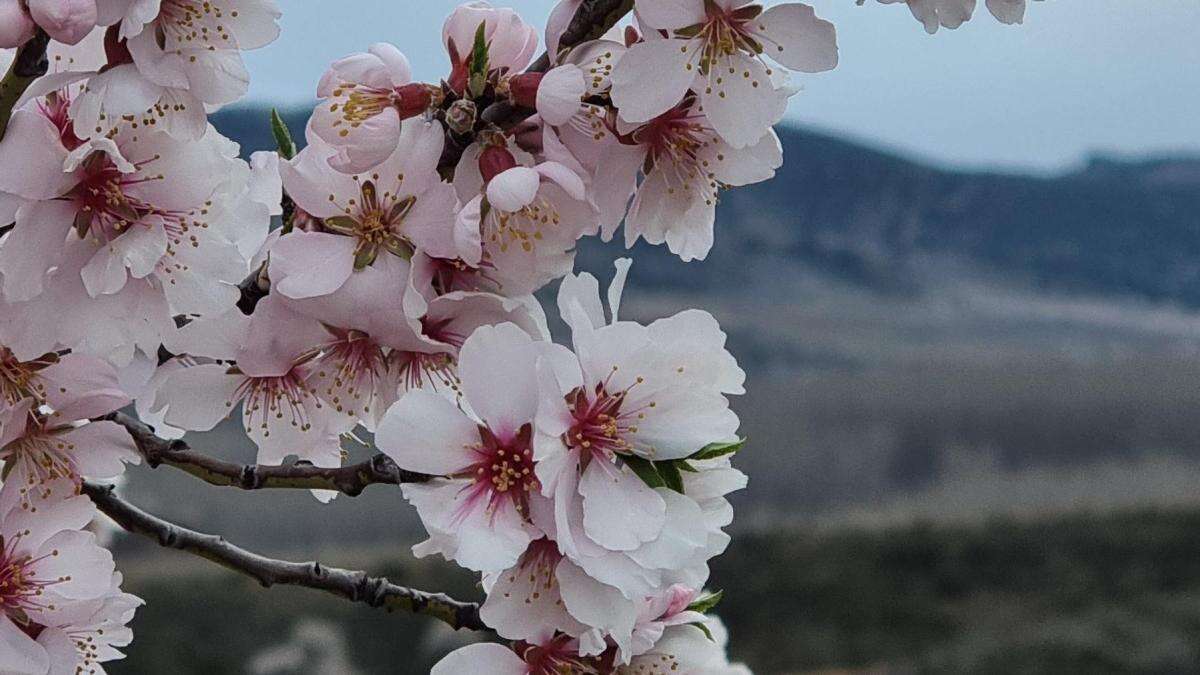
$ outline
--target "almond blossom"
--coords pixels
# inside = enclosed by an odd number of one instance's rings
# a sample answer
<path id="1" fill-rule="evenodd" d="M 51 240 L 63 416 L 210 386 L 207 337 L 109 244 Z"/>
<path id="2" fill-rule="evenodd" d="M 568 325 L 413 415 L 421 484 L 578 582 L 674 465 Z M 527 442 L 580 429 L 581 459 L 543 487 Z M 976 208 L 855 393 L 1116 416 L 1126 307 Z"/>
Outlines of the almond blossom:
<path id="1" fill-rule="evenodd" d="M 192 431 L 207 431 L 230 414 L 236 404 L 241 403 L 243 429 L 258 447 L 258 464 L 279 465 L 290 454 L 318 466 L 340 466 L 342 459 L 340 436 L 355 426 L 319 396 L 311 382 L 314 373 L 312 360 L 329 338 L 325 328 L 317 320 L 298 314 L 270 295 L 259 303 L 252 317 L 244 316 L 235 309 L 221 316 L 199 319 L 185 326 L 170 346 L 176 353 L 189 355 L 194 365 L 185 364 L 166 378 L 155 399 L 169 425 Z M 327 501 L 333 495 L 314 490 L 318 498 Z"/>
<path id="2" fill-rule="evenodd" d="M 19 364 L 8 351 L 2 373 L 7 398 L 14 393 L 27 392 L 31 395 L 0 407 L 0 458 L 14 490 L 40 491 L 44 486 L 60 479 L 78 482 L 85 478 L 112 478 L 123 473 L 126 463 L 138 464 L 141 458 L 132 440 L 122 427 L 112 422 L 87 420 L 112 412 L 131 401 L 116 385 L 116 376 L 111 366 L 90 357 L 69 355 L 48 366 L 40 365 L 51 359 Z"/>
<path id="3" fill-rule="evenodd" d="M 613 72 L 612 98 L 623 119 L 633 123 L 647 122 L 676 107 L 690 88 L 698 94 L 699 102 L 715 129 L 730 146 L 740 148 L 756 144 L 781 115 L 788 93 L 775 85 L 772 70 L 763 57 L 768 57 L 787 68 L 810 73 L 833 69 L 837 63 L 836 35 L 832 24 L 816 17 L 813 8 L 801 3 L 784 3 L 767 9 L 739 0 L 688 0 L 666 3 L 653 0 L 638 0 L 635 4 L 638 20 L 647 28 L 644 40 L 630 47 Z M 659 37 L 659 31 L 666 31 L 666 40 Z"/>
<path id="4" fill-rule="evenodd" d="M 400 142 L 381 163 L 360 174 L 348 174 L 332 169 L 329 163 L 336 151 L 317 137 L 291 161 L 280 164 L 284 188 L 300 208 L 321 222 L 313 231 L 288 233 L 272 246 L 272 268 L 278 272 L 277 288 L 282 294 L 295 299 L 331 294 L 343 286 L 351 276 L 386 255 L 408 260 L 416 247 L 434 256 L 456 257 L 459 249 L 455 242 L 453 226 L 454 190 L 442 182 L 435 170 L 444 145 L 441 126 L 414 119 L 404 122 Z"/>
<path id="5" fill-rule="evenodd" d="M 17 492 L 21 485 L 10 480 L 0 487 L 0 647 L 0 672 L 36 675 L 97 669 L 100 662 L 120 657 L 114 648 L 126 644 L 128 635 L 123 626 L 140 600 L 119 593 L 111 554 L 96 544 L 95 535 L 81 530 L 97 515 L 88 497 L 75 495 L 69 482 L 52 483 L 30 503 Z M 103 628 L 112 628 L 112 636 L 102 641 L 86 642 L 86 637 Z"/>
<path id="6" fill-rule="evenodd" d="M 556 539 L 562 551 L 597 580 L 615 586 L 632 599 L 679 580 L 676 572 L 702 566 L 709 556 L 709 532 L 714 523 L 706 518 L 699 503 L 685 492 L 647 484 L 642 468 L 651 463 L 685 460 L 712 443 L 736 441 L 737 417 L 729 409 L 726 394 L 741 393 L 744 374 L 724 347 L 725 337 L 710 314 L 693 309 L 645 326 L 619 319 L 620 298 L 628 261 L 622 261 L 608 294 L 612 320 L 606 324 L 596 279 L 586 274 L 566 278 L 559 296 L 560 311 L 570 324 L 577 362 L 542 363 L 542 389 L 534 443 L 537 474 L 545 495 L 554 499 Z M 702 585 L 704 578 L 691 578 L 692 586 Z"/>
<path id="7" fill-rule="evenodd" d="M 900 2 L 907 4 L 914 18 L 922 23 L 927 33 L 935 34 L 939 28 L 955 29 L 972 18 L 978 0 L 878 0 L 883 4 L 894 4 Z M 1019 24 L 1023 22 L 1027 0 L 986 0 L 986 5 L 991 14 L 1003 24 Z M 863 0 L 858 0 L 858 4 L 862 4 Z"/>
<path id="8" fill-rule="evenodd" d="M 275 0 L 206 0 L 200 3 L 189 0 L 98 0 L 100 25 L 117 25 L 116 38 L 124 42 L 139 74 L 155 85 L 189 92 L 200 103 L 214 105 L 230 104 L 245 93 L 249 80 L 240 52 L 260 48 L 274 41 L 279 33 L 277 22 L 281 14 Z"/>
<path id="9" fill-rule="evenodd" d="M 607 237 L 623 215 L 631 191 L 635 191 L 624 224 L 624 240 L 629 248 L 640 238 L 652 244 L 666 243 L 671 251 L 686 261 L 705 258 L 714 241 L 713 225 L 720 191 L 725 187 L 746 185 L 771 179 L 782 162 L 782 150 L 777 136 L 770 130 L 754 145 L 739 149 L 725 143 L 693 96 L 689 95 L 682 103 L 643 125 L 615 124 L 619 144 L 610 144 L 598 162 L 606 169 L 597 173 L 595 191 L 608 209 L 603 216 Z M 644 175 L 641 182 L 636 182 L 639 171 Z"/>
<path id="10" fill-rule="evenodd" d="M 479 327 L 461 346 L 458 368 L 465 411 L 441 396 L 424 390 L 411 390 L 388 411 L 376 435 L 376 445 L 405 469 L 444 477 L 425 484 L 402 485 L 404 496 L 416 507 L 431 538 L 413 548 L 419 557 L 436 553 L 476 571 L 502 570 L 513 566 L 532 541 L 544 535 L 529 516 L 543 498 L 533 461 L 532 425 L 539 398 L 533 369 L 540 354 L 557 349 L 550 343 L 534 342 L 525 331 L 512 324 Z"/>
<path id="11" fill-rule="evenodd" d="M 506 146 L 495 145 L 465 154 L 455 175 L 455 186 L 465 204 L 458 215 L 454 236 L 460 244 L 461 258 L 466 264 L 482 270 L 505 295 L 524 295 L 569 272 L 573 262 L 575 244 L 581 237 L 597 233 L 599 216 L 587 198 L 586 187 L 577 173 L 561 163 L 550 161 L 537 163 L 530 157 L 529 166 L 518 163 L 517 157 Z"/>
<path id="12" fill-rule="evenodd" d="M 119 292 L 129 278 L 141 279 L 153 275 L 182 311 L 195 311 L 192 295 L 175 294 L 175 288 L 209 296 L 215 291 L 195 290 L 195 285 L 235 283 L 244 275 L 245 262 L 221 227 L 213 227 L 213 199 L 225 179 L 240 161 L 228 153 L 230 148 L 216 132 L 196 143 L 184 143 L 161 131 L 138 132 L 128 127 L 113 136 L 82 141 L 70 129 L 70 103 L 54 95 L 16 113 L 9 133 L 0 144 L 0 156 L 8 170 L 0 170 L 0 188 L 28 201 L 16 213 L 16 226 L 0 250 L 0 265 L 4 270 L 3 294 L 11 301 L 29 300 L 42 292 L 43 281 L 72 237 L 92 243 L 96 251 L 81 271 L 88 294 L 93 297 Z M 14 160 L 36 146 L 46 160 L 31 168 Z"/>
<path id="13" fill-rule="evenodd" d="M 428 85 L 412 82 L 411 71 L 407 58 L 394 45 L 378 42 L 366 52 L 353 54 L 335 62 L 323 76 L 317 88 L 317 97 L 323 100 L 315 109 L 308 126 L 310 134 L 319 137 L 335 150 L 327 159 L 334 168 L 347 173 L 361 173 L 383 162 L 395 151 L 401 136 L 401 122 L 423 114 L 440 95 L 440 91 Z"/>

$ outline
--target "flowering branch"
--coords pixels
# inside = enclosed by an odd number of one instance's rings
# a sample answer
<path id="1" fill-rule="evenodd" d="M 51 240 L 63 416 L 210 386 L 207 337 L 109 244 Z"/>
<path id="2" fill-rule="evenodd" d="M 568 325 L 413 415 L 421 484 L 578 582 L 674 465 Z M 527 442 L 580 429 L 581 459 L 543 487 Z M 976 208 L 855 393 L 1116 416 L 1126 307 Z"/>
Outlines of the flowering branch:
<path id="1" fill-rule="evenodd" d="M 32 82 L 46 73 L 48 69 L 48 60 L 46 54 L 49 37 L 45 32 L 39 29 L 34 36 L 19 48 L 12 64 L 0 83 L 0 139 L 2 139 L 7 128 L 14 106 Z"/>
<path id="2" fill-rule="evenodd" d="M 430 593 L 393 584 L 383 577 L 373 577 L 364 572 L 325 566 L 317 562 L 293 562 L 268 558 L 234 545 L 217 536 L 194 531 L 153 516 L 116 496 L 113 486 L 84 483 L 83 492 L 107 515 L 125 530 L 155 540 L 162 546 L 190 553 L 257 580 L 262 586 L 289 585 L 311 588 L 389 611 L 402 610 L 434 617 L 457 629 L 489 631 L 479 616 L 479 606 L 475 603 L 461 602 L 441 593 Z"/>
<path id="3" fill-rule="evenodd" d="M 378 454 L 366 461 L 342 467 L 330 468 L 301 464 L 279 466 L 245 465 L 225 461 L 194 451 L 185 441 L 164 439 L 156 435 L 151 427 L 123 413 L 117 412 L 104 417 L 125 427 L 148 465 L 153 468 L 163 465 L 172 466 L 212 485 L 251 490 L 278 488 L 332 490 L 350 496 L 358 496 L 368 485 L 379 484 L 395 485 L 428 481 L 430 476 L 401 469 L 386 455 Z"/>

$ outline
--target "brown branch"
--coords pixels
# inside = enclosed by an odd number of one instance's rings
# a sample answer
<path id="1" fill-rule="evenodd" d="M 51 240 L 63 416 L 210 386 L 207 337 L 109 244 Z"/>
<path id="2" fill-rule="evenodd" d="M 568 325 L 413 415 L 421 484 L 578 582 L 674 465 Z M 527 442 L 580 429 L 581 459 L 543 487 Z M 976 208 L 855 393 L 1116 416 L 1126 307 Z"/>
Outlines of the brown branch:
<path id="1" fill-rule="evenodd" d="M 116 496 L 113 486 L 84 482 L 83 491 L 99 509 L 125 530 L 154 540 L 161 546 L 190 553 L 257 580 L 262 586 L 285 585 L 300 586 L 323 591 L 346 599 L 389 611 L 402 610 L 434 617 L 457 629 L 491 631 L 480 618 L 478 604 L 462 602 L 441 593 L 430 593 L 393 584 L 383 577 L 373 577 L 364 572 L 325 566 L 317 562 L 295 562 L 271 559 L 231 544 L 218 536 L 197 532 L 166 521 L 144 511 Z"/>
<path id="2" fill-rule="evenodd" d="M 250 490 L 284 488 L 289 489 L 315 489 L 336 491 L 349 496 L 357 496 L 368 486 L 376 484 L 395 485 L 428 481 L 432 476 L 402 470 L 387 455 L 377 454 L 368 460 L 356 464 L 333 468 L 320 467 L 304 464 L 274 466 L 262 465 L 244 465 L 218 459 L 193 450 L 182 440 L 167 440 L 156 435 L 151 427 L 123 413 L 115 412 L 103 418 L 124 426 L 134 441 L 139 452 L 151 468 L 167 465 L 183 471 L 212 485 Z"/>
<path id="3" fill-rule="evenodd" d="M 46 33 L 39 28 L 33 37 L 19 48 L 9 69 L 0 82 L 0 140 L 4 135 L 15 105 L 33 81 L 46 74 L 48 67 L 46 51 L 49 39 Z"/>

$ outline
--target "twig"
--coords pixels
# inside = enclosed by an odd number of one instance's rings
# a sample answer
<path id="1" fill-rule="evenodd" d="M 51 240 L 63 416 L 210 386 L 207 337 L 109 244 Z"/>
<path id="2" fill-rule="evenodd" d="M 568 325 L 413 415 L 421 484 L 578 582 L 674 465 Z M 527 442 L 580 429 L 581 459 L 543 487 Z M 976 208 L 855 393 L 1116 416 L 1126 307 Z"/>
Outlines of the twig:
<path id="1" fill-rule="evenodd" d="M 0 140 L 4 135 L 15 105 L 33 81 L 46 74 L 48 67 L 46 52 L 49 39 L 46 33 L 39 28 L 33 37 L 19 48 L 9 69 L 0 82 Z"/>
<path id="2" fill-rule="evenodd" d="M 402 610 L 434 617 L 457 629 L 490 631 L 480 618 L 478 604 L 459 601 L 441 593 L 430 593 L 393 584 L 383 577 L 373 577 L 364 572 L 325 566 L 317 562 L 295 562 L 271 559 L 231 544 L 218 536 L 197 532 L 166 521 L 144 511 L 116 496 L 113 486 L 84 483 L 82 489 L 98 508 L 125 530 L 155 540 L 161 546 L 190 553 L 257 580 L 262 586 L 285 585 L 300 586 L 320 590 L 346 599 L 389 611 Z"/>
<path id="3" fill-rule="evenodd" d="M 276 466 L 239 464 L 218 459 L 193 450 L 182 440 L 167 440 L 156 435 L 151 427 L 123 413 L 117 412 L 104 417 L 125 427 L 148 465 L 153 468 L 163 465 L 171 466 L 213 485 L 250 490 L 281 488 L 333 490 L 349 496 L 358 496 L 368 485 L 381 484 L 395 485 L 428 481 L 432 476 L 402 470 L 386 455 L 378 454 L 366 461 L 342 467 L 328 468 L 302 464 Z"/>

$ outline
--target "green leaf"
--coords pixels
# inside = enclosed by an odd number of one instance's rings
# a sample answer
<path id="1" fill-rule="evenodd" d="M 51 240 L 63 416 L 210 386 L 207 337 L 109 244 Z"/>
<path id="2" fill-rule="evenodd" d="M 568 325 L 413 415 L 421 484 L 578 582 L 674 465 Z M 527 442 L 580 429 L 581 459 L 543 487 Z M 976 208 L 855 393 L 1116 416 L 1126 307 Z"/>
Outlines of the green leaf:
<path id="1" fill-rule="evenodd" d="M 286 160 L 292 159 L 297 153 L 297 148 L 293 140 L 289 129 L 276 109 L 272 107 L 271 114 L 271 129 L 278 146 L 278 153 L 280 157 Z"/>
<path id="2" fill-rule="evenodd" d="M 747 438 L 742 438 L 736 441 L 713 443 L 706 446 L 689 457 L 688 459 L 697 460 L 704 460 L 711 459 L 735 453 L 739 451 L 747 443 Z"/>
<path id="3" fill-rule="evenodd" d="M 723 597 L 723 590 L 703 593 L 686 608 L 689 611 L 693 611 L 701 613 L 706 613 L 716 606 L 720 602 Z"/>
<path id="4" fill-rule="evenodd" d="M 654 465 L 662 479 L 665 486 L 681 494 L 684 492 L 684 488 L 681 474 L 679 468 L 674 460 L 654 462 Z"/>
<path id="5" fill-rule="evenodd" d="M 481 22 L 476 30 L 470 64 L 470 75 L 468 83 L 469 92 L 473 98 L 481 96 L 486 85 L 489 66 L 488 46 L 485 35 L 486 22 Z"/>
<path id="6" fill-rule="evenodd" d="M 651 488 L 664 487 L 666 483 L 660 475 L 655 463 L 638 456 L 632 455 L 622 457 L 623 461 Z"/>
<path id="7" fill-rule="evenodd" d="M 710 641 L 715 642 L 716 641 L 710 630 L 704 623 L 698 622 L 692 622 L 688 625 L 694 626 L 701 630 Z"/>

